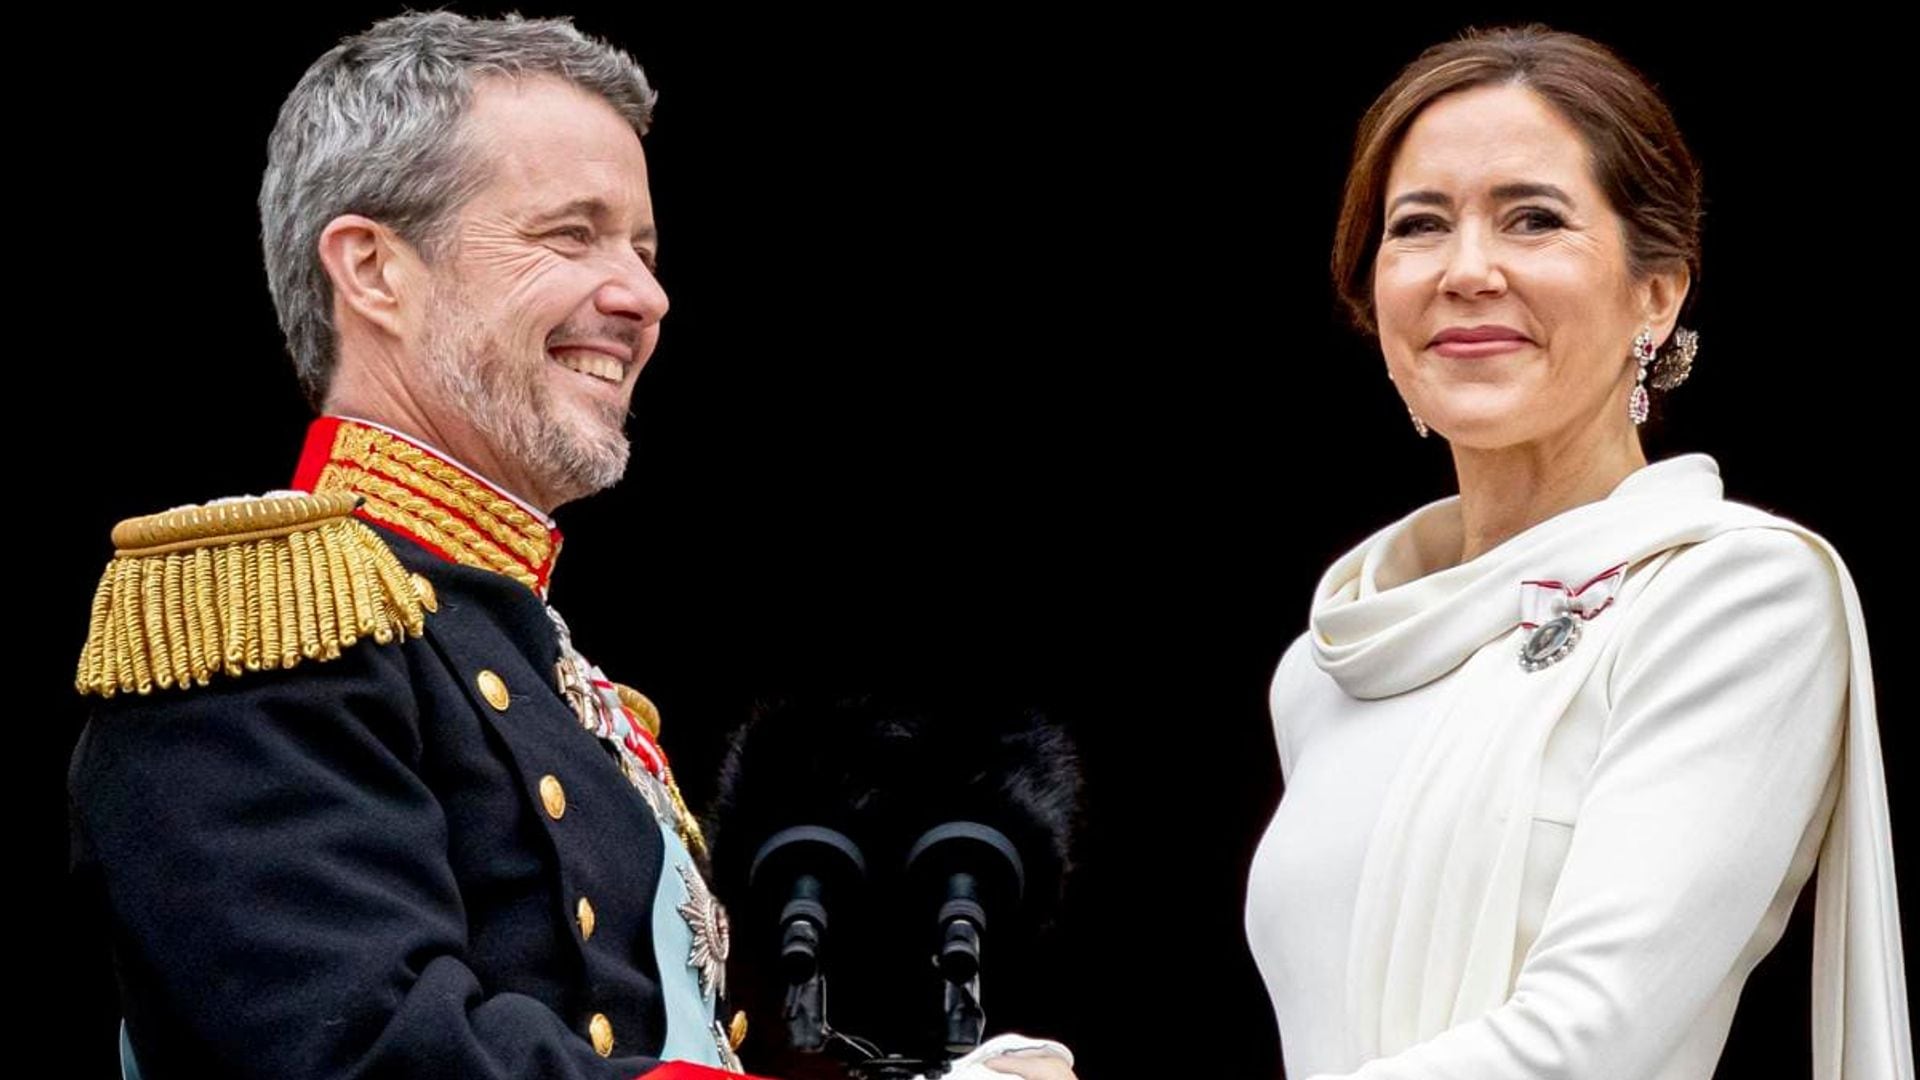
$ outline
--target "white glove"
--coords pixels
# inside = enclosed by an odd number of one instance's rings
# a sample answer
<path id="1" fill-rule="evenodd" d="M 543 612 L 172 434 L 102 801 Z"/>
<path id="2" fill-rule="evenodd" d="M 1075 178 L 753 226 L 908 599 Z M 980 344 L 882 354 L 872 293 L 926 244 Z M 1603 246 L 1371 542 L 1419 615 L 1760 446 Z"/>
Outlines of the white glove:
<path id="1" fill-rule="evenodd" d="M 1008 1074 L 987 1068 L 982 1062 L 999 1056 L 1014 1055 L 1038 1057 L 1049 1055 L 1063 1059 L 1070 1067 L 1075 1059 L 1067 1047 L 1056 1041 L 1010 1033 L 1005 1033 L 993 1037 L 951 1063 L 950 1070 L 940 1080 L 1009 1080 Z"/>

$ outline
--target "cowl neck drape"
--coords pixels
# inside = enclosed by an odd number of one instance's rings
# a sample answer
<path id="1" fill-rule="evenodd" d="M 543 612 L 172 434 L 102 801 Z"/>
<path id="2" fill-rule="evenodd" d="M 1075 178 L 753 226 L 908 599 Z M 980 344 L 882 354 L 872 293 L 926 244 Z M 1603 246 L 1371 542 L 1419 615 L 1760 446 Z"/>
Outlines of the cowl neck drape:
<path id="1" fill-rule="evenodd" d="M 1710 516 L 1685 511 L 1721 505 L 1723 486 L 1716 462 L 1705 454 L 1689 454 L 1650 464 L 1627 476 L 1606 499 L 1573 508 L 1516 535 L 1468 562 L 1425 574 L 1424 569 L 1460 552 L 1463 532 L 1458 495 L 1434 502 L 1374 535 L 1328 569 L 1317 588 L 1311 617 L 1315 660 L 1349 695 L 1364 699 L 1387 697 L 1422 686 L 1447 673 L 1489 642 L 1510 632 L 1519 624 L 1522 580 L 1582 582 L 1620 563 L 1634 564 L 1675 546 L 1700 539 Z"/>

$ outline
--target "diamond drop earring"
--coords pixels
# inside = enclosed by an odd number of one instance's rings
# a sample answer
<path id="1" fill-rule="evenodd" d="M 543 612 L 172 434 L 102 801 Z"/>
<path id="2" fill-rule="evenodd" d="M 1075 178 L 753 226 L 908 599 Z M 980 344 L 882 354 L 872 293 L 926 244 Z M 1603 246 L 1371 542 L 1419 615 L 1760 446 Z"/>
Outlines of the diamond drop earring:
<path id="1" fill-rule="evenodd" d="M 1650 327 L 1644 327 L 1633 340 L 1633 356 L 1638 364 L 1635 386 L 1630 397 L 1628 414 L 1631 422 L 1637 426 L 1643 424 L 1649 417 L 1649 396 L 1645 385 L 1656 354 Z"/>

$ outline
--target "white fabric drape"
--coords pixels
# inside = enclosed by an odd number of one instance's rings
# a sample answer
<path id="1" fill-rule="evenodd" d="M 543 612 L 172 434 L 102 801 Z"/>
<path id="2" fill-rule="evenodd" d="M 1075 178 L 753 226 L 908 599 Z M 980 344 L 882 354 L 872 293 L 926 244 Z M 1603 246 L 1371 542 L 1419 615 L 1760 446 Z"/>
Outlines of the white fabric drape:
<path id="1" fill-rule="evenodd" d="M 1570 656 L 1543 671 L 1525 672 L 1516 654 L 1500 664 L 1475 655 L 1498 638 L 1515 640 L 1525 582 L 1550 579 L 1576 587 L 1607 567 L 1628 567 L 1623 603 L 1657 576 L 1658 564 L 1685 547 L 1737 529 L 1784 529 L 1805 539 L 1827 557 L 1843 597 L 1850 648 L 1850 683 L 1837 798 L 1820 854 L 1813 972 L 1815 1075 L 1823 1080 L 1912 1080 L 1913 1068 L 1887 807 L 1866 635 L 1857 592 L 1841 558 L 1823 538 L 1783 518 L 1725 500 L 1714 460 L 1695 453 L 1636 471 L 1609 498 L 1561 513 L 1466 563 L 1419 577 L 1392 562 L 1412 563 L 1458 542 L 1458 514 L 1436 513 L 1449 499 L 1381 531 L 1330 567 L 1316 590 L 1309 636 L 1315 663 L 1354 699 L 1378 699 L 1400 694 L 1453 673 L 1453 680 L 1400 766 L 1366 852 L 1351 933 L 1346 994 L 1356 1062 L 1387 1058 L 1497 1008 L 1509 999 L 1526 856 L 1543 748 L 1603 650 L 1598 642 L 1624 620 L 1595 616 Z"/>

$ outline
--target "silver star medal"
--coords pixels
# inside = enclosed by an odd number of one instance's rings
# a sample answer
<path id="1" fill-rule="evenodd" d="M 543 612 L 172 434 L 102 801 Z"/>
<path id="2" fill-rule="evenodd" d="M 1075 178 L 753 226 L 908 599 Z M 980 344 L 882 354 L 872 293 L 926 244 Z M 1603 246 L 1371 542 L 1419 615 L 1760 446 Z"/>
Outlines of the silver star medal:
<path id="1" fill-rule="evenodd" d="M 730 947 L 728 919 L 723 907 L 715 900 L 698 871 L 685 862 L 677 866 L 688 898 L 677 908 L 690 930 L 692 942 L 687 963 L 698 973 L 703 996 L 723 997 L 725 992 L 725 966 Z"/>

